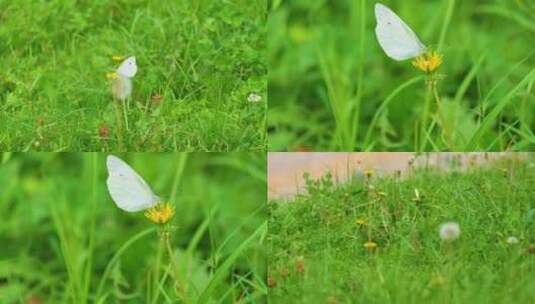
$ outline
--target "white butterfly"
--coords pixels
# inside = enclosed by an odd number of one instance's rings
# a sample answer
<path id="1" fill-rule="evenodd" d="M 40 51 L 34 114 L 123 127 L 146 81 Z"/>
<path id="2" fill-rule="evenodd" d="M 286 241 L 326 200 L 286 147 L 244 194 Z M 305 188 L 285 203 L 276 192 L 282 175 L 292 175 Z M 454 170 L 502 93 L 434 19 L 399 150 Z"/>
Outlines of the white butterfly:
<path id="1" fill-rule="evenodd" d="M 379 43 L 387 55 L 394 60 L 400 61 L 416 57 L 420 55 L 426 51 L 426 47 L 419 39 L 406 23 L 399 18 L 394 12 L 387 7 L 379 3 L 376 3 L 375 8 L 375 12 L 377 24 L 375 31 Z"/>
<path id="2" fill-rule="evenodd" d="M 125 77 L 130 78 L 134 77 L 137 72 L 137 69 L 136 60 L 135 56 L 131 56 L 122 62 L 117 71 L 118 74 Z"/>
<path id="3" fill-rule="evenodd" d="M 116 156 L 108 155 L 107 162 L 108 175 L 107 184 L 108 190 L 113 200 L 119 208 L 129 212 L 134 212 L 139 211 L 153 207 L 162 200 L 153 193 L 151 189 L 143 179 L 127 164 Z"/>
<path id="4" fill-rule="evenodd" d="M 137 68 L 135 56 L 131 56 L 122 62 L 117 70 L 118 78 L 113 81 L 112 86 L 112 92 L 115 97 L 116 98 L 123 101 L 130 97 L 132 93 L 133 86 L 131 78 L 134 77 L 137 72 Z"/>

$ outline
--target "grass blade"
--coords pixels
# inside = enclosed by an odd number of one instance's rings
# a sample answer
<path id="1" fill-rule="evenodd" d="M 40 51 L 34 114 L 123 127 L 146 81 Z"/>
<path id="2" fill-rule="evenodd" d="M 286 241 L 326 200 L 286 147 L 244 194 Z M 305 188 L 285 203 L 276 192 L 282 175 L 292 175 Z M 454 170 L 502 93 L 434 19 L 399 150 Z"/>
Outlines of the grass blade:
<path id="1" fill-rule="evenodd" d="M 153 233 L 157 228 L 153 227 L 142 231 L 135 235 L 129 239 L 120 247 L 112 258 L 108 263 L 102 276 L 101 275 L 101 280 L 97 290 L 95 298 L 98 300 L 103 290 L 104 284 L 108 277 L 110 273 L 112 267 L 118 260 L 125 251 L 133 244 L 140 239 L 144 237 L 149 234 Z"/>
<path id="2" fill-rule="evenodd" d="M 469 142 L 464 149 L 466 151 L 475 151 L 477 145 L 484 134 L 496 120 L 499 115 L 517 92 L 528 83 L 535 74 L 535 67 L 521 80 L 519 84 L 510 91 L 505 97 L 501 99 L 491 112 L 487 115 L 472 137 Z"/>
<path id="3" fill-rule="evenodd" d="M 375 113 L 369 126 L 364 142 L 363 146 L 366 150 L 370 148 L 368 147 L 372 131 L 374 129 L 378 119 L 387 108 L 390 102 L 401 92 L 408 87 L 412 85 L 421 81 L 425 77 L 421 76 L 417 76 L 405 82 L 400 85 L 389 95 L 387 97 L 379 107 Z"/>
<path id="4" fill-rule="evenodd" d="M 197 303 L 209 303 L 209 299 L 212 294 L 214 289 L 224 280 L 227 274 L 234 263 L 242 254 L 245 250 L 252 246 L 255 241 L 261 236 L 265 234 L 267 230 L 267 222 L 266 222 L 261 226 L 234 251 L 221 265 L 214 274 L 212 278 L 206 287 L 202 292 L 198 298 Z"/>

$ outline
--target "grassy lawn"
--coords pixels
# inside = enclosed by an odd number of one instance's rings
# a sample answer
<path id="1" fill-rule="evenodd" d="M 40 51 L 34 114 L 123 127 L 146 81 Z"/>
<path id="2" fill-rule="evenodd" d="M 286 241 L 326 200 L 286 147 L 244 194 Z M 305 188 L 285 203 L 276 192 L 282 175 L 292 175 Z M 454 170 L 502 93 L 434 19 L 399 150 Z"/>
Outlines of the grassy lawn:
<path id="1" fill-rule="evenodd" d="M 422 0 L 380 1 L 395 12 L 408 24 L 427 47 L 443 55 L 443 62 L 435 75 L 437 94 L 430 93 L 426 84 L 429 77 L 412 66 L 411 60 L 397 62 L 387 57 L 378 43 L 375 32 L 376 23 L 374 9 L 376 1 L 356 0 L 327 1 L 323 0 L 302 0 L 282 1 L 272 0 L 268 26 L 269 103 L 268 126 L 270 151 L 501 151 L 505 150 L 522 151 L 535 149 L 535 97 L 533 89 L 535 81 L 535 22 L 533 15 L 535 4 L 533 0 L 522 1 L 494 0 L 488 1 Z"/>
<path id="2" fill-rule="evenodd" d="M 6 151 L 224 151 L 266 150 L 265 117 L 267 99 L 267 69 L 264 55 L 266 47 L 266 9 L 264 0 L 198 1 L 55 1 L 0 1 L 0 149 Z M 112 56 L 136 56 L 139 73 L 133 78 L 134 88 L 126 110 L 116 114 L 109 81 L 105 74 L 115 70 L 120 63 L 112 60 Z M 250 93 L 262 96 L 261 101 L 253 102 L 248 101 Z"/>
<path id="3" fill-rule="evenodd" d="M 143 216 L 143 212 L 129 213 L 116 207 L 106 188 L 106 155 L 97 153 L 29 153 L 15 154 L 5 153 L 1 155 L 0 172 L 0 218 L 0 303 L 255 303 L 265 303 L 268 291 L 265 285 L 266 259 L 262 241 L 267 230 L 265 211 L 265 155 L 251 153 L 123 154 L 119 156 L 133 167 L 160 197 L 176 207 L 176 212 L 167 228 L 170 246 L 161 246 L 160 227 Z"/>
<path id="4" fill-rule="evenodd" d="M 520 160 L 502 159 L 484 166 L 471 168 L 467 171 L 455 170 L 448 173 L 431 168 L 414 170 L 406 177 L 387 176 L 355 179 L 343 185 L 334 185 L 332 176 L 328 175 L 319 180 L 308 180 L 307 193 L 285 201 L 272 201 L 270 205 L 268 244 L 270 256 L 268 270 L 269 301 L 275 303 L 531 303 L 535 296 L 535 204 L 533 200 L 535 192 L 535 159 Z M 438 229 L 444 222 L 457 222 L 460 228 L 460 236 L 454 241 L 442 241 Z"/>

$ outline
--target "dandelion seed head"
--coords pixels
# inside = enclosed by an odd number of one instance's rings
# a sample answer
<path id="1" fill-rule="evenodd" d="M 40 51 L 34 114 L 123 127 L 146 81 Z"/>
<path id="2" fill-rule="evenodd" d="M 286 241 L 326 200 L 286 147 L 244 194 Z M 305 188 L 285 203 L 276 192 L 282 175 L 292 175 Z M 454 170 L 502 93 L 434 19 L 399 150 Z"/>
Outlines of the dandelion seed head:
<path id="1" fill-rule="evenodd" d="M 460 228 L 458 223 L 454 222 L 448 222 L 440 225 L 439 233 L 440 237 L 443 241 L 452 241 L 458 238 L 460 234 Z"/>
<path id="2" fill-rule="evenodd" d="M 255 103 L 260 102 L 262 100 L 262 96 L 258 94 L 253 92 L 254 93 L 250 93 L 247 98 L 248 102 Z"/>
<path id="3" fill-rule="evenodd" d="M 171 204 L 167 203 L 160 203 L 155 206 L 151 208 L 146 210 L 144 214 L 149 220 L 157 224 L 161 224 L 162 225 L 167 223 L 171 220 L 175 213 L 175 209 Z"/>
<path id="4" fill-rule="evenodd" d="M 130 97 L 132 93 L 132 90 L 133 86 L 132 81 L 130 78 L 119 75 L 118 74 L 117 78 L 113 79 L 112 86 L 112 91 L 114 98 L 123 101 Z"/>
<path id="5" fill-rule="evenodd" d="M 517 239 L 515 236 L 509 236 L 506 240 L 507 243 L 510 244 L 515 244 L 519 243 L 518 237 Z"/>

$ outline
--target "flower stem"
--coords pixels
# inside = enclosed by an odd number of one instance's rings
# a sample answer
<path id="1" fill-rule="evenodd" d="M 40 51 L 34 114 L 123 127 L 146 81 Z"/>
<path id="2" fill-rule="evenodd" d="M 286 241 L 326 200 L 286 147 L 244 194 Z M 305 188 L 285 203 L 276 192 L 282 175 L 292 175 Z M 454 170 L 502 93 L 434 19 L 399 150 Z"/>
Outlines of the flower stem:
<path id="1" fill-rule="evenodd" d="M 123 100 L 122 102 L 122 106 L 125 123 L 126 129 L 128 132 L 129 128 L 128 123 L 127 110 L 129 110 L 129 108 L 128 104 L 126 100 Z"/>
<path id="2" fill-rule="evenodd" d="M 125 151 L 124 146 L 123 129 L 124 129 L 122 117 L 121 103 L 117 100 L 114 99 L 113 103 L 114 105 L 116 117 L 117 129 L 117 137 L 119 149 L 121 152 Z"/>
<path id="3" fill-rule="evenodd" d="M 450 131 L 446 124 L 446 119 L 444 116 L 442 109 L 442 103 L 437 90 L 437 86 L 435 82 L 432 86 L 433 93 L 437 106 L 437 111 L 440 122 L 446 141 L 446 143 L 451 150 L 452 144 L 452 140 Z"/>
<path id="4" fill-rule="evenodd" d="M 182 302 L 187 304 L 188 302 L 185 291 L 180 281 L 180 275 L 179 268 L 177 263 L 170 243 L 169 237 L 168 233 L 164 238 L 165 238 L 165 243 L 171 267 L 173 272 L 173 276 L 175 283 L 175 287 L 178 292 L 180 295 Z"/>
<path id="5" fill-rule="evenodd" d="M 423 152 L 425 149 L 427 144 L 427 140 L 426 131 L 430 114 L 431 100 L 433 93 L 432 83 L 430 81 L 426 81 L 427 88 L 426 93 L 424 104 L 424 109 L 421 122 L 420 139 L 419 137 L 420 144 L 420 148 L 419 146 L 418 152 Z"/>
<path id="6" fill-rule="evenodd" d="M 160 237 L 159 239 L 157 252 L 155 270 L 154 268 L 153 287 L 152 289 L 153 293 L 152 302 L 153 304 L 158 302 L 159 288 L 160 272 L 162 256 L 163 251 L 165 244 L 164 245 L 164 240 Z"/>

